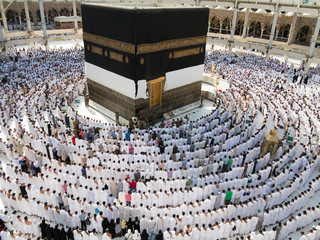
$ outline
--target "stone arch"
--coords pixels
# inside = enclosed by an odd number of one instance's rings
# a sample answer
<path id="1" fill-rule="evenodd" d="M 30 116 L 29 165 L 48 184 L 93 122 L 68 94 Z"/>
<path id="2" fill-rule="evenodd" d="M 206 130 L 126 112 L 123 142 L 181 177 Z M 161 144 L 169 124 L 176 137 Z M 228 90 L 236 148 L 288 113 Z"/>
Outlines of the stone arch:
<path id="1" fill-rule="evenodd" d="M 210 32 L 217 33 L 219 33 L 220 27 L 220 23 L 219 19 L 215 16 L 214 15 L 211 19 L 210 24 Z"/>
<path id="2" fill-rule="evenodd" d="M 62 8 L 59 13 L 60 16 L 70 16 L 70 11 L 66 8 Z"/>
<path id="3" fill-rule="evenodd" d="M 270 37 L 271 32 L 272 28 L 272 22 L 268 23 L 267 23 L 264 28 L 263 31 L 262 38 L 267 39 L 271 38 Z"/>
<path id="4" fill-rule="evenodd" d="M 260 21 L 252 21 L 249 26 L 248 36 L 257 37 L 255 38 L 260 38 L 261 32 L 261 25 Z"/>
<path id="5" fill-rule="evenodd" d="M 283 24 L 285 25 L 281 25 L 278 32 L 277 41 L 281 41 L 286 42 L 288 39 L 291 26 L 290 24 Z"/>
<path id="6" fill-rule="evenodd" d="M 235 30 L 235 35 L 242 35 L 243 31 L 244 21 L 245 20 L 241 19 L 237 22 Z"/>
<path id="7" fill-rule="evenodd" d="M 20 14 L 22 23 L 26 23 L 27 21 L 26 16 L 25 9 L 23 9 Z M 32 15 L 30 11 L 29 9 L 29 11 L 30 21 L 33 22 Z"/>
<path id="8" fill-rule="evenodd" d="M 230 34 L 231 32 L 231 28 L 232 20 L 229 18 L 225 18 L 222 22 L 222 32 L 220 33 L 226 34 Z"/>
<path id="9" fill-rule="evenodd" d="M 12 9 L 9 9 L 6 14 L 6 18 L 8 23 L 11 24 L 19 24 L 19 16 L 18 12 Z"/>
<path id="10" fill-rule="evenodd" d="M 53 23 L 54 22 L 54 18 L 58 16 L 59 14 L 57 10 L 53 8 L 52 8 L 48 10 L 48 21 L 49 23 Z"/>
<path id="11" fill-rule="evenodd" d="M 36 14 L 36 18 L 39 23 L 41 22 L 41 15 L 40 10 L 37 10 Z"/>
<path id="12" fill-rule="evenodd" d="M 312 35 L 312 29 L 307 25 L 303 25 L 298 31 L 295 39 L 295 43 L 302 45 L 309 45 Z"/>

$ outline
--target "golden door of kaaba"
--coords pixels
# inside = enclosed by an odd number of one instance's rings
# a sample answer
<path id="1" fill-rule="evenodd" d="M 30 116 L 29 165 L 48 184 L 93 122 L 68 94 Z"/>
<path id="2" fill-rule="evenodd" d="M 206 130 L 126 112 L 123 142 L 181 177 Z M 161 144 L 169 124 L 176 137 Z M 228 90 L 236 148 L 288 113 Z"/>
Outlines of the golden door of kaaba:
<path id="1" fill-rule="evenodd" d="M 153 107 L 154 106 L 161 105 L 162 95 L 162 82 L 164 79 L 164 77 L 160 77 L 162 78 L 159 78 L 152 80 L 148 82 L 149 88 L 149 108 Z"/>

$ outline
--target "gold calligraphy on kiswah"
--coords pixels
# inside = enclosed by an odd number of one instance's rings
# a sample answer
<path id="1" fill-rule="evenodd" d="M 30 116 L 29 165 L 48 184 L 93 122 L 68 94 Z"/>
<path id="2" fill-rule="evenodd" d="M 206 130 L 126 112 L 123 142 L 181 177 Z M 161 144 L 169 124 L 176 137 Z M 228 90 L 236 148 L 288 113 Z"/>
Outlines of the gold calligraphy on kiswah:
<path id="1" fill-rule="evenodd" d="M 141 54 L 151 53 L 160 51 L 174 49 L 178 48 L 198 45 L 206 43 L 207 36 L 199 36 L 193 37 L 168 40 L 156 43 L 150 43 L 142 44 L 135 46 L 135 44 L 120 41 L 84 32 L 83 35 L 83 39 L 86 41 L 116 50 L 136 55 Z"/>
<path id="2" fill-rule="evenodd" d="M 84 32 L 83 35 L 83 39 L 87 41 L 107 47 L 117 50 L 133 54 L 135 54 L 135 45 L 133 44 L 120 41 L 92 34 Z"/>
<path id="3" fill-rule="evenodd" d="M 103 49 L 99 47 L 93 46 L 91 48 L 93 53 L 100 55 L 102 55 L 103 51 Z"/>
<path id="4" fill-rule="evenodd" d="M 123 55 L 121 54 L 110 51 L 110 59 L 117 60 L 115 61 L 123 62 Z"/>
<path id="5" fill-rule="evenodd" d="M 149 44 L 142 44 L 137 46 L 137 54 L 142 54 L 160 51 L 184 47 L 198 45 L 207 43 L 206 42 L 206 36 L 202 36 L 198 37 L 194 37 L 179 39 L 169 40 L 157 43 Z"/>
<path id="6" fill-rule="evenodd" d="M 173 57 L 174 59 L 188 56 L 195 55 L 199 54 L 200 52 L 200 47 L 196 47 L 198 48 L 185 49 L 185 50 L 174 51 Z"/>

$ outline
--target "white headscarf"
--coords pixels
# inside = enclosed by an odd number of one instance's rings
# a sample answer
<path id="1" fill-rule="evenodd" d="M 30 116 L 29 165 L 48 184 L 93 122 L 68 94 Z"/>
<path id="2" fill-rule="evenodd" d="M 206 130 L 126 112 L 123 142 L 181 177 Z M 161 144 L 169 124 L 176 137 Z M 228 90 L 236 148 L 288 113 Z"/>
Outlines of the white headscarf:
<path id="1" fill-rule="evenodd" d="M 140 234 L 136 229 L 135 232 L 132 237 L 132 240 L 141 240 Z"/>
<path id="2" fill-rule="evenodd" d="M 128 231 L 125 235 L 125 239 L 128 240 L 132 240 L 133 238 L 132 239 L 133 235 L 131 232 L 131 229 L 128 229 Z"/>

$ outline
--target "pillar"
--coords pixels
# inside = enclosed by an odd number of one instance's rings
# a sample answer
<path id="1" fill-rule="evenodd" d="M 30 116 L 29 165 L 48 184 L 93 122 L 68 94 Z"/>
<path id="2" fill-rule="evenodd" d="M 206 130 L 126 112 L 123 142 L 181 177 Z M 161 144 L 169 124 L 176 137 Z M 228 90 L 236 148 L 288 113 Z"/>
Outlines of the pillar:
<path id="1" fill-rule="evenodd" d="M 229 42 L 228 45 L 228 53 L 231 54 L 232 54 L 232 43 Z"/>
<path id="2" fill-rule="evenodd" d="M 41 19 L 41 23 L 43 32 L 43 36 L 44 44 L 47 50 L 48 50 L 49 46 L 48 45 L 48 38 L 46 26 L 45 17 L 44 13 L 43 0 L 39 0 L 39 6 Z"/>
<path id="3" fill-rule="evenodd" d="M 276 31 L 275 40 L 276 41 L 277 41 L 279 32 L 279 31 L 280 30 Z"/>
<path id="4" fill-rule="evenodd" d="M 270 54 L 268 48 L 267 51 L 265 59 L 265 62 L 269 62 L 268 61 L 270 57 Z"/>
<path id="5" fill-rule="evenodd" d="M 316 25 L 314 33 L 312 37 L 310 46 L 309 51 L 308 57 L 311 58 L 313 57 L 314 50 L 316 43 L 319 33 L 320 23 L 320 15 L 318 14 L 317 24 Z"/>
<path id="6" fill-rule="evenodd" d="M 292 42 L 292 40 L 293 36 L 296 23 L 297 17 L 297 12 L 294 12 L 294 13 L 290 29 L 289 34 L 288 40 L 287 43 L 289 46 Z"/>
<path id="7" fill-rule="evenodd" d="M 46 13 L 46 24 L 49 25 L 49 19 L 48 10 Z"/>
<path id="8" fill-rule="evenodd" d="M 3 0 L 0 0 L 0 8 L 1 14 L 3 25 L 4 30 L 6 31 L 8 30 L 8 26 L 6 17 L 3 5 Z"/>
<path id="9" fill-rule="evenodd" d="M 200 0 L 195 0 L 195 4 L 196 6 L 200 6 Z M 162 3 L 162 0 L 158 0 L 161 1 Z"/>
<path id="10" fill-rule="evenodd" d="M 76 5 L 76 0 L 73 0 L 73 14 L 75 19 L 74 20 L 74 29 L 76 33 L 78 29 L 77 12 Z"/>
<path id="11" fill-rule="evenodd" d="M 19 21 L 20 29 L 22 29 L 22 22 L 21 15 L 19 15 Z"/>
<path id="12" fill-rule="evenodd" d="M 260 38 L 263 38 L 264 28 L 263 29 L 262 27 L 261 32 Z"/>
<path id="13" fill-rule="evenodd" d="M 24 0 L 24 5 L 26 17 L 27 23 L 27 30 L 29 33 L 30 34 L 32 30 L 31 28 L 31 24 L 29 10 L 27 0 Z"/>
<path id="14" fill-rule="evenodd" d="M 220 21 L 220 26 L 219 31 L 220 35 L 222 32 L 222 21 Z"/>
<path id="15" fill-rule="evenodd" d="M 208 28 L 207 32 L 209 33 L 210 31 L 210 27 L 211 21 L 209 17 L 208 24 Z"/>
<path id="16" fill-rule="evenodd" d="M 4 27 L 3 29 L 1 22 L 0 25 L 0 41 L 2 44 L 5 40 L 3 32 Z"/>
<path id="17" fill-rule="evenodd" d="M 242 37 L 245 38 L 247 35 L 248 22 L 250 10 L 250 8 L 247 8 L 246 10 L 245 19 L 243 27 Z"/>
<path id="18" fill-rule="evenodd" d="M 0 24 L 0 53 L 4 53 L 6 52 L 5 39 L 3 32 L 3 28 L 1 22 Z"/>
<path id="19" fill-rule="evenodd" d="M 36 12 L 32 12 L 34 13 L 31 13 L 33 22 L 34 24 L 34 26 L 38 26 L 38 23 L 37 16 Z"/>
<path id="20" fill-rule="evenodd" d="M 271 49 L 272 45 L 273 38 L 275 33 L 277 20 L 279 11 L 279 5 L 277 4 L 275 8 L 274 16 L 273 20 L 272 27 L 269 39 L 268 48 L 269 49 Z"/>
<path id="21" fill-rule="evenodd" d="M 19 16 L 18 14 L 18 18 L 16 14 L 14 20 L 15 24 L 18 24 Z"/>
<path id="22" fill-rule="evenodd" d="M 232 20 L 231 31 L 230 38 L 230 42 L 233 42 L 234 41 L 234 37 L 235 29 L 237 22 L 236 23 L 237 18 L 237 14 L 238 10 L 236 6 L 234 9 L 233 19 Z"/>

